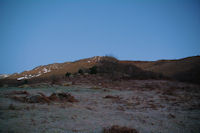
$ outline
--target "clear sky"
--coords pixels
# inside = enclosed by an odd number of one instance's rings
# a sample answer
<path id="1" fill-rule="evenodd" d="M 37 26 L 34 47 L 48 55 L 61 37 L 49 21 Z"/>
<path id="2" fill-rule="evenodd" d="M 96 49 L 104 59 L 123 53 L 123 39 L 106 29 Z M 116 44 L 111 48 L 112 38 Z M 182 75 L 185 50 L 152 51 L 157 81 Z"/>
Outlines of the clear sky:
<path id="1" fill-rule="evenodd" d="M 39 65 L 43 65 L 58 62 L 74 61 L 75 60 L 95 56 L 102 56 L 107 54 L 111 54 L 122 60 L 147 60 L 170 59 L 176 59 L 200 54 L 200 0 L 89 0 L 4 0 L 0 0 L 0 73 L 8 73 L 21 72 L 25 70 L 29 70 Z"/>

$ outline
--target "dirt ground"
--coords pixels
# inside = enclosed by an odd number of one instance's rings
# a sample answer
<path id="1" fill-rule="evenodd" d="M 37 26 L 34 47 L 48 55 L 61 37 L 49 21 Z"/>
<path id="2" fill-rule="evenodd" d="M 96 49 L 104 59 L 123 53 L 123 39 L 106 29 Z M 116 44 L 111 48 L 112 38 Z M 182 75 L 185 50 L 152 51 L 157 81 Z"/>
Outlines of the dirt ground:
<path id="1" fill-rule="evenodd" d="M 200 86 L 172 81 L 156 80 L 133 80 L 128 82 L 113 83 L 110 87 L 94 86 L 84 84 L 64 86 L 48 86 L 42 85 L 33 87 L 17 88 L 0 88 L 0 133 L 69 133 L 102 133 L 104 128 L 110 127 L 114 125 L 124 126 L 136 129 L 140 133 L 200 133 Z M 66 93 L 66 92 L 74 97 L 78 102 L 60 101 L 53 101 L 38 103 L 23 102 L 15 99 L 12 97 L 28 97 L 43 94 L 47 97 L 51 96 L 54 93 Z M 19 93 L 23 91 L 28 93 Z"/>

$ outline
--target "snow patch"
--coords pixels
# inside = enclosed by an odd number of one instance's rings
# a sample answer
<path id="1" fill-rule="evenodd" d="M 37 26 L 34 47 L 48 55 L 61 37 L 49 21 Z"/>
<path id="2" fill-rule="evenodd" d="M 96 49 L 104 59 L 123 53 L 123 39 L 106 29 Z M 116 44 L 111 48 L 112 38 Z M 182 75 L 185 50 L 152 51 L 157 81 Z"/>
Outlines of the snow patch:
<path id="1" fill-rule="evenodd" d="M 100 62 L 100 61 L 102 57 L 100 56 L 95 56 L 92 60 L 95 62 Z"/>
<path id="2" fill-rule="evenodd" d="M 10 76 L 9 74 L 0 74 L 0 79 L 6 78 Z"/>
<path id="3" fill-rule="evenodd" d="M 50 69 L 48 70 L 47 68 L 43 68 L 43 73 L 46 73 L 52 71 Z"/>
<path id="4" fill-rule="evenodd" d="M 41 75 L 40 73 L 35 75 L 28 74 L 30 75 L 24 75 L 24 77 L 21 77 L 17 78 L 17 80 L 30 79 L 34 77 L 37 77 Z"/>
<path id="5" fill-rule="evenodd" d="M 17 80 L 21 80 L 26 78 L 24 77 L 19 77 L 21 78 L 17 78 Z"/>
<path id="6" fill-rule="evenodd" d="M 35 77 L 37 77 L 41 75 L 42 74 L 39 74 L 35 75 Z"/>

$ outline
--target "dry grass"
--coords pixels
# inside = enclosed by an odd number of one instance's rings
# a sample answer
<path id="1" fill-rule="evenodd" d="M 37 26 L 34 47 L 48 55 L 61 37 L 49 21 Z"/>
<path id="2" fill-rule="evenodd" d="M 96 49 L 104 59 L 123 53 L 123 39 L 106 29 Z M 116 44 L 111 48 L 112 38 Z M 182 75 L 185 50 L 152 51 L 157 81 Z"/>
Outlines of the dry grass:
<path id="1" fill-rule="evenodd" d="M 78 102 L 78 101 L 75 97 L 68 93 L 52 93 L 49 97 L 44 95 L 44 94 L 39 92 L 37 95 L 31 95 L 29 94 L 25 91 L 15 91 L 9 96 L 12 100 L 13 99 L 20 102 L 29 103 L 48 103 L 48 104 L 52 102 L 69 102 L 73 103 L 74 102 Z M 26 94 L 25 96 L 23 95 L 24 96 L 16 95 L 17 94 Z"/>
<path id="2" fill-rule="evenodd" d="M 113 125 L 112 127 L 108 128 L 104 128 L 103 133 L 140 133 L 135 129 L 126 127 L 122 127 L 117 125 Z"/>

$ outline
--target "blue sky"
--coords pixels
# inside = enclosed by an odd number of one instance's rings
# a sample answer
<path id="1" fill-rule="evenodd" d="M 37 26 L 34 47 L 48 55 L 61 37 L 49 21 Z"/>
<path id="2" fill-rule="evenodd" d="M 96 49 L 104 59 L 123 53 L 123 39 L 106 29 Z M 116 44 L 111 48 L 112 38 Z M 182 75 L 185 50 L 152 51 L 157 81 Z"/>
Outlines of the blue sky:
<path id="1" fill-rule="evenodd" d="M 0 68 L 0 73 L 8 73 L 21 72 L 25 70 L 29 70 L 39 65 L 43 65 L 58 62 L 73 61 L 78 59 L 90 57 L 99 55 L 100 56 L 111 54 L 122 60 L 147 60 L 170 59 L 176 59 L 200 54 L 200 0 L 104 0 L 46 0 L 0 0 L 0 59 L 1 63 Z"/>

